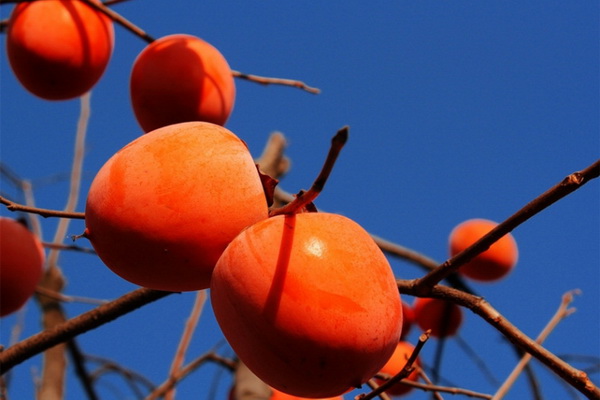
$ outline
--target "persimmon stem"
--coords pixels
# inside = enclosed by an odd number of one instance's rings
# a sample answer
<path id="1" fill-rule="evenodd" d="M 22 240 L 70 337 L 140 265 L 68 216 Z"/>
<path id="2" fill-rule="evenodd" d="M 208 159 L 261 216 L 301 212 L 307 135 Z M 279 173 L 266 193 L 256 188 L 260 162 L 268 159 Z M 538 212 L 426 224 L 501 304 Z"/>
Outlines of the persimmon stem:
<path id="1" fill-rule="evenodd" d="M 273 216 L 285 214 L 294 214 L 316 199 L 323 189 L 338 157 L 341 150 L 347 141 L 349 128 L 348 126 L 345 126 L 340 129 L 332 139 L 330 149 L 324 164 L 318 176 L 309 190 L 305 192 L 300 192 L 294 200 L 287 204 L 270 212 L 270 216 Z"/>

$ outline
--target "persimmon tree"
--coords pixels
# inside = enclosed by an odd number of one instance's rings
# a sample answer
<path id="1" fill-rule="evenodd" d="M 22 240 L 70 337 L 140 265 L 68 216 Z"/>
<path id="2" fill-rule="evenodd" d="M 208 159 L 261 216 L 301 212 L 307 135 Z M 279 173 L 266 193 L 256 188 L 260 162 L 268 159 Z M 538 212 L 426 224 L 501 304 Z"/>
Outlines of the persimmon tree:
<path id="1" fill-rule="evenodd" d="M 547 326 L 536 336 L 528 335 L 485 298 L 486 287 L 468 279 L 474 276 L 490 285 L 516 267 L 518 242 L 510 234 L 579 189 L 600 176 L 600 160 L 583 160 L 578 171 L 569 171 L 496 223 L 489 222 L 460 241 L 452 231 L 448 259 L 440 264 L 428 255 L 369 232 L 350 219 L 320 208 L 319 196 L 326 195 L 347 142 L 352 143 L 352 127 L 342 126 L 329 142 L 313 142 L 324 158 L 309 190 L 286 187 L 291 165 L 286 135 L 277 132 L 265 137 L 263 152 L 253 160 L 243 135 L 219 126 L 226 124 L 238 98 L 233 81 L 253 83 L 258 97 L 266 85 L 284 86 L 296 95 L 319 94 L 320 90 L 295 79 L 266 77 L 232 70 L 217 48 L 188 32 L 158 39 L 115 11 L 118 1 L 1 1 L 16 4 L 10 17 L 2 23 L 10 64 L 24 88 L 45 101 L 82 95 L 65 208 L 35 204 L 31 182 L 3 162 L 2 178 L 16 195 L 3 188 L 0 201 L 4 208 L 2 220 L 24 218 L 33 234 L 41 239 L 49 221 L 56 222 L 53 241 L 44 241 L 46 264 L 29 309 L 42 319 L 30 336 L 21 337 L 26 307 L 11 317 L 13 339 L 2 337 L 0 392 L 3 398 L 21 398 L 13 389 L 14 376 L 26 374 L 22 367 L 26 361 L 41 360 L 30 381 L 39 400 L 67 398 L 70 386 L 78 383 L 89 400 L 103 398 L 99 390 L 109 372 L 119 377 L 119 397 L 175 399 L 178 387 L 203 379 L 196 393 L 199 398 L 229 398 L 233 400 L 320 397 L 354 399 L 453 395 L 490 399 L 503 399 L 522 373 L 533 398 L 543 399 L 543 383 L 531 366 L 534 359 L 574 393 L 600 400 L 600 389 L 587 372 L 542 344 L 558 325 L 575 311 L 571 305 L 578 290 L 568 291 L 549 308 Z M 121 149 L 99 170 L 88 191 L 83 191 L 83 164 L 87 151 L 86 132 L 94 106 L 91 98 L 101 74 L 110 74 L 113 28 L 116 24 L 117 49 L 119 34 L 135 38 L 146 46 L 133 65 L 118 65 L 132 70 L 130 91 L 132 110 L 141 128 L 138 138 L 123 141 Z M 159 319 L 152 322 L 160 330 L 181 330 L 179 342 L 138 348 L 132 351 L 158 353 L 171 361 L 163 382 L 151 381 L 133 366 L 123 364 L 108 345 L 103 354 L 90 354 L 88 344 L 105 336 L 146 335 L 141 329 L 120 323 L 183 294 L 195 296 L 185 325 L 164 327 Z M 488 377 L 493 359 L 484 359 L 461 336 L 467 318 L 488 326 L 487 344 L 499 347 L 497 356 L 512 359 L 514 368 L 502 379 L 489 378 L 494 389 L 484 393 L 474 388 L 474 381 L 447 382 L 441 359 L 457 367 L 469 364 Z M 69 277 L 82 272 L 58 262 L 65 253 L 81 254 L 139 287 L 108 300 L 96 300 L 68 285 Z M 45 37 L 44 29 L 64 22 L 43 21 L 41 5 L 63 8 L 73 27 L 57 38 Z M 82 63 L 80 54 L 54 58 L 63 50 L 78 50 L 75 43 L 91 54 L 98 48 L 101 57 L 76 73 L 73 64 Z M 206 329 L 221 337 L 200 354 L 193 353 L 192 342 L 205 339 Z M 220 391 L 206 387 L 208 366 L 225 377 Z M 82 28 L 81 19 L 99 21 L 100 42 Z M 389 264 L 398 259 L 418 272 L 409 280 Z M 0 272 L 3 278 L 16 256 L 2 247 Z M 456 340 L 464 350 L 463 358 L 448 359 L 447 345 Z M 600 365 L 598 354 L 585 354 L 592 371 Z M 73 316 L 64 305 L 83 304 Z M 16 239 L 3 231 L 2 246 Z M 422 353 L 426 348 L 436 348 L 431 358 Z M 206 323 L 214 305 L 216 320 Z M 88 199 L 85 211 L 79 211 L 82 198 Z M 24 284 L 32 275 L 24 271 Z"/>

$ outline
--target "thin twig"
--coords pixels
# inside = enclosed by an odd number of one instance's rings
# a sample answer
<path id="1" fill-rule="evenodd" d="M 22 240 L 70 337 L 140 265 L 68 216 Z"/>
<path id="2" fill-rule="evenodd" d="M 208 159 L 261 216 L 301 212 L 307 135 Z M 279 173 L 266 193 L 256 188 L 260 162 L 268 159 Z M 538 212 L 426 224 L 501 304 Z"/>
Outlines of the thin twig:
<path id="1" fill-rule="evenodd" d="M 321 92 L 320 89 L 313 87 L 307 85 L 303 82 L 296 80 L 277 78 L 267 77 L 243 73 L 232 69 L 232 74 L 234 77 L 243 79 L 247 80 L 264 85 L 268 85 L 272 84 L 277 85 L 289 86 L 298 88 L 313 94 L 318 94 Z"/>
<path id="2" fill-rule="evenodd" d="M 177 374 L 171 377 L 157 388 L 149 395 L 144 400 L 154 400 L 162 397 L 179 382 L 192 372 L 208 361 L 212 361 L 232 371 L 235 370 L 236 362 L 232 360 L 220 356 L 213 352 L 208 352 L 194 360 L 179 370 Z"/>
<path id="3" fill-rule="evenodd" d="M 431 287 L 444 279 L 474 257 L 488 249 L 494 243 L 502 237 L 530 218 L 569 194 L 578 189 L 591 180 L 597 178 L 600 174 L 600 161 L 596 161 L 588 167 L 583 170 L 570 174 L 559 183 L 527 204 L 513 215 L 498 225 L 487 234 L 470 246 L 445 262 L 437 268 L 418 280 L 416 287 L 418 295 L 425 295 Z"/>
<path id="4" fill-rule="evenodd" d="M 567 363 L 523 333 L 489 304 L 485 299 L 448 287 L 436 284 L 426 296 L 448 300 L 469 309 L 479 316 L 500 332 L 510 341 L 524 351 L 531 354 L 543 364 L 580 392 L 590 399 L 600 400 L 600 390 L 583 371 L 577 369 Z M 420 289 L 417 285 L 418 280 L 397 280 L 397 286 L 402 293 L 414 296 L 420 296 Z"/>
<path id="5" fill-rule="evenodd" d="M 575 311 L 572 309 L 568 308 L 572 301 L 575 293 L 579 291 L 572 291 L 563 295 L 561 303 L 557 311 L 536 339 L 536 342 L 541 345 L 549 335 L 563 319 L 570 315 Z M 520 374 L 531 359 L 532 358 L 531 354 L 526 353 L 493 396 L 492 400 L 501 400 L 508 392 Z"/>
<path id="6" fill-rule="evenodd" d="M 16 212 L 18 211 L 37 214 L 45 218 L 52 217 L 64 218 L 79 219 L 85 219 L 85 213 L 69 212 L 61 211 L 27 206 L 12 201 L 0 195 L 0 204 L 4 204 L 9 211 Z"/>
<path id="7" fill-rule="evenodd" d="M 72 245 L 58 244 L 56 243 L 42 242 L 42 244 L 45 248 L 54 249 L 58 249 L 63 250 L 80 252 L 94 255 L 97 254 L 94 249 L 81 247 L 80 246 Z"/>
<path id="8" fill-rule="evenodd" d="M 414 350 L 401 371 L 374 390 L 367 394 L 361 394 L 355 397 L 356 400 L 369 400 L 374 398 L 399 382 L 404 378 L 408 377 L 414 368 L 413 366 L 417 359 L 422 348 L 429 338 L 429 331 L 424 332 L 426 333 L 421 334 L 416 345 Z"/>
<path id="9" fill-rule="evenodd" d="M 92 0 L 82 0 L 91 7 L 101 12 L 123 27 L 149 43 L 152 43 L 155 39 L 142 29 L 137 26 L 130 21 L 123 17 L 119 14 L 102 3 L 98 3 Z"/>
<path id="10" fill-rule="evenodd" d="M 76 336 L 101 326 L 141 307 L 171 294 L 174 292 L 159 291 L 145 288 L 140 288 L 108 303 L 68 320 L 64 323 L 36 334 L 0 352 L 0 375 L 4 374 L 15 366 L 35 355 L 53 346 L 66 341 Z"/>
<path id="11" fill-rule="evenodd" d="M 76 296 L 72 296 L 66 295 L 60 292 L 57 292 L 41 286 L 36 287 L 36 293 L 39 295 L 45 296 L 61 302 L 67 302 L 71 303 L 74 302 L 90 304 L 96 305 L 100 305 L 105 304 L 109 302 L 108 300 L 95 299 L 87 297 Z"/>
<path id="12" fill-rule="evenodd" d="M 169 379 L 173 379 L 180 370 L 184 362 L 186 353 L 198 323 L 207 298 L 205 289 L 197 292 L 194 304 L 190 314 L 186 322 L 184 330 L 174 357 L 169 375 Z M 175 396 L 175 388 L 173 388 L 167 392 L 165 396 L 165 400 L 174 400 Z"/>
<path id="13" fill-rule="evenodd" d="M 341 128 L 332 139 L 331 146 L 324 164 L 318 176 L 309 190 L 300 194 L 291 202 L 282 207 L 275 209 L 270 212 L 270 216 L 289 214 L 293 214 L 310 203 L 320 194 L 324 187 L 342 148 L 347 141 L 349 128 L 346 126 Z"/>
<path id="14" fill-rule="evenodd" d="M 79 379 L 82 383 L 85 392 L 89 400 L 98 400 L 99 398 L 96 392 L 89 374 L 87 371 L 85 364 L 85 359 L 77 343 L 75 337 L 67 342 L 67 347 L 70 355 L 73 362 L 75 371 Z"/>

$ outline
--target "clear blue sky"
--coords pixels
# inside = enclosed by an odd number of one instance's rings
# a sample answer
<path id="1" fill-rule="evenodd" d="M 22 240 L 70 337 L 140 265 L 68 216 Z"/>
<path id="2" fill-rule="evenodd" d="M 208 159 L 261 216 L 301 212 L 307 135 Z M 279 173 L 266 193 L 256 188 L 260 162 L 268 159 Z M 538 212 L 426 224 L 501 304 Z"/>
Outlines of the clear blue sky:
<path id="1" fill-rule="evenodd" d="M 184 32 L 208 40 L 224 54 L 233 69 L 253 74 L 298 79 L 323 90 L 317 97 L 293 88 L 259 85 L 237 79 L 237 102 L 227 127 L 243 138 L 258 157 L 270 132 L 277 130 L 288 136 L 292 169 L 280 185 L 291 193 L 310 186 L 320 167 L 331 137 L 342 125 L 350 125 L 350 138 L 317 205 L 353 218 L 371 232 L 442 261 L 447 257 L 447 235 L 456 224 L 474 216 L 501 221 L 570 173 L 588 166 L 599 158 L 599 5 L 597 1 L 536 1 L 308 2 L 220 1 L 153 2 L 134 0 L 112 7 L 155 37 Z M 545 345 L 558 355 L 584 355 L 600 357 L 600 195 L 598 181 L 594 181 L 513 231 L 521 251 L 518 267 L 508 278 L 494 285 L 471 285 L 526 334 L 535 337 L 554 313 L 564 292 L 577 288 L 583 291 L 574 304 L 578 311 L 559 325 Z M 37 99 L 20 87 L 7 65 L 4 40 L 0 48 L 1 122 L 1 160 L 21 176 L 33 180 L 37 205 L 60 210 L 65 204 L 79 101 L 49 102 Z M 84 352 L 109 357 L 159 383 L 165 379 L 194 295 L 190 293 L 170 297 L 78 338 Z M 129 105 L 128 82 L 132 62 L 146 43 L 117 25 L 115 50 L 107 72 L 93 91 L 83 188 L 78 210 L 83 211 L 85 195 L 95 173 L 114 152 L 141 134 Z M 136 287 L 108 271 L 95 256 L 63 253 L 59 262 L 68 280 L 65 294 L 112 300 Z M 468 311 L 460 336 L 484 361 L 501 382 L 517 362 L 512 351 L 498 333 Z M 492 394 L 495 386 L 487 381 L 455 339 L 448 341 L 441 372 L 447 383 Z M 231 377 L 206 366 L 181 383 L 178 393 L 183 398 L 209 399 L 208 389 L 216 385 L 215 399 L 224 399 Z M 10 391 L 12 398 L 33 398 L 33 377 L 41 367 L 41 357 L 36 357 L 14 369 Z M 188 356 L 189 360 L 223 341 L 208 305 Z M 533 363 L 546 398 L 575 398 L 543 365 Z M 103 398 L 134 399 L 121 380 L 108 375 L 98 386 Z M 37 305 L 29 303 L 23 337 L 39 330 Z M 418 278 L 422 271 L 407 263 L 391 261 L 398 278 Z M 82 399 L 81 387 L 69 369 L 67 399 Z M 521 378 L 508 398 L 530 398 L 530 390 Z M 6 344 L 15 316 L 2 319 L 1 344 Z M 91 308 L 87 304 L 66 304 L 67 314 L 72 317 Z M 42 220 L 45 240 L 52 239 L 57 220 Z M 430 364 L 437 344 L 432 340 L 423 351 L 424 361 Z M 2 193 L 13 197 L 18 193 L 3 179 Z M 83 222 L 72 222 L 69 234 L 82 233 Z M 6 18 L 12 6 L 2 5 L 0 12 Z M 600 383 L 598 371 L 591 378 Z M 409 398 L 427 398 L 422 393 Z"/>

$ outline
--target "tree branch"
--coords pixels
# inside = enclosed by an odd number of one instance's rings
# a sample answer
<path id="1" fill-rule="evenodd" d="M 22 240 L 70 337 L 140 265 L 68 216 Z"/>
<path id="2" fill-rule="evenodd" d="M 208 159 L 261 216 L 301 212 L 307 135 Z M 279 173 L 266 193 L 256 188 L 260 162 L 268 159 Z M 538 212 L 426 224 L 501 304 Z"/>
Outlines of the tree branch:
<path id="1" fill-rule="evenodd" d="M 147 304 L 174 293 L 141 288 L 127 294 L 115 300 L 68 320 L 62 324 L 41 332 L 13 345 L 0 353 L 0 375 L 4 374 L 25 360 L 49 348 L 116 319 Z"/>
<path id="2" fill-rule="evenodd" d="M 446 286 L 445 286 L 435 285 L 426 296 L 448 300 L 469 309 L 481 317 L 500 332 L 510 341 L 524 351 L 529 353 L 584 395 L 590 399 L 600 400 L 600 390 L 589 378 L 586 373 L 573 367 L 537 343 L 522 332 L 496 310 L 484 299 Z M 397 280 L 397 284 L 400 292 L 419 297 L 422 290 L 417 286 L 419 280 Z"/>
<path id="3" fill-rule="evenodd" d="M 437 268 L 418 280 L 416 285 L 417 293 L 421 296 L 426 295 L 431 287 L 437 284 L 474 257 L 485 251 L 494 243 L 502 237 L 530 218 L 569 194 L 578 189 L 591 180 L 597 178 L 600 174 L 600 161 L 598 161 L 581 171 L 575 172 L 565 178 L 559 183 L 527 204 L 521 209 L 503 222 L 498 225 L 487 234 L 470 246 L 445 262 Z"/>

